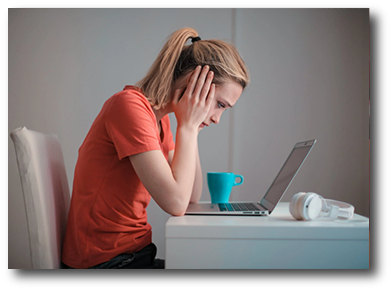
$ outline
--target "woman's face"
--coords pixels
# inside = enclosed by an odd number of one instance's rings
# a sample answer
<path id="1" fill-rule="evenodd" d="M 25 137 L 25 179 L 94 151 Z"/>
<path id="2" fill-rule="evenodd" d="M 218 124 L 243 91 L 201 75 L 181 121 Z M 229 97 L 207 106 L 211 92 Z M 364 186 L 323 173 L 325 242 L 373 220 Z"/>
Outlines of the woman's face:
<path id="1" fill-rule="evenodd" d="M 210 109 L 206 119 L 204 121 L 200 126 L 202 129 L 204 126 L 208 126 L 212 123 L 218 124 L 220 120 L 222 113 L 227 109 L 233 107 L 241 95 L 243 91 L 243 89 L 241 85 L 235 82 L 230 80 L 231 81 L 226 82 L 221 85 L 216 87 L 215 94 L 215 99 Z"/>
<path id="2" fill-rule="evenodd" d="M 231 80 L 229 80 L 217 86 L 216 84 L 214 101 L 213 102 L 205 120 L 199 127 L 199 129 L 208 126 L 212 123 L 218 124 L 220 120 L 222 113 L 227 109 L 233 107 L 241 95 L 243 91 L 243 89 L 241 85 Z M 173 89 L 184 88 L 185 91 L 186 84 L 189 82 L 190 73 L 180 78 L 175 83 Z"/>

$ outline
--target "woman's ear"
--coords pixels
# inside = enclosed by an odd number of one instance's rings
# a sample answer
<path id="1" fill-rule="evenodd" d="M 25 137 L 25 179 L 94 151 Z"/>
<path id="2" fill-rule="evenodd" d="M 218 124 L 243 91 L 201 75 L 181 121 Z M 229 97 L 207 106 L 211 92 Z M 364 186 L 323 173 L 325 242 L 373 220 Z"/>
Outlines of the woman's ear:
<path id="1" fill-rule="evenodd" d="M 180 89 L 182 90 L 182 94 L 186 89 L 188 84 L 191 76 L 192 76 L 193 71 L 178 78 L 174 83 L 173 88 L 172 87 L 173 92 L 178 89 Z"/>

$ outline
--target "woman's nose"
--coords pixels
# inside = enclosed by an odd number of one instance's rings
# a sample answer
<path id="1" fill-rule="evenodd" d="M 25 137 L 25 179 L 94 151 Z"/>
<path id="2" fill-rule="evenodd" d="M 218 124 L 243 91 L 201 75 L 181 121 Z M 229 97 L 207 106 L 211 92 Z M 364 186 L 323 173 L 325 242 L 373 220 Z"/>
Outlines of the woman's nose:
<path id="1" fill-rule="evenodd" d="M 220 120 L 221 114 L 222 113 L 218 113 L 216 114 L 215 114 L 211 116 L 211 121 L 216 124 L 218 124 Z"/>

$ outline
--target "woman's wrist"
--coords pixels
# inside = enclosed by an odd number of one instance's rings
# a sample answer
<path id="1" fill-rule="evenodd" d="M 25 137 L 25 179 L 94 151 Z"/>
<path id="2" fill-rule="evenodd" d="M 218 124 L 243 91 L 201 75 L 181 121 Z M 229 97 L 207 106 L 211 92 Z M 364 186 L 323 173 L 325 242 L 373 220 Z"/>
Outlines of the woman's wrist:
<path id="1" fill-rule="evenodd" d="M 199 131 L 199 127 L 190 125 L 188 124 L 179 124 L 177 127 L 177 132 L 188 134 L 195 134 L 197 135 Z"/>

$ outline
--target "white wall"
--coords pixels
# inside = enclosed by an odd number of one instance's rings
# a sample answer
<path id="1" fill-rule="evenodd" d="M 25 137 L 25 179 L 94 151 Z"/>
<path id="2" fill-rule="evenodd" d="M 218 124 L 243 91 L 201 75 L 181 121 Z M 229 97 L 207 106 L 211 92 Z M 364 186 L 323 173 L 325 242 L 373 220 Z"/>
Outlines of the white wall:
<path id="1" fill-rule="evenodd" d="M 367 9 L 283 9 L 279 10 L 257 9 L 246 9 L 237 11 L 236 44 L 247 62 L 252 75 L 252 83 L 243 95 L 235 110 L 234 135 L 234 171 L 244 174 L 246 178 L 242 188 L 235 193 L 250 193 L 255 200 L 266 191 L 295 143 L 302 140 L 317 138 L 316 145 L 286 193 L 283 200 L 288 201 L 296 193 L 302 191 L 314 191 L 326 197 L 352 203 L 356 208 L 357 213 L 369 216 L 369 13 Z"/>
<path id="2" fill-rule="evenodd" d="M 317 191 L 326 197 L 344 200 L 355 205 L 358 213 L 369 216 L 368 106 L 369 90 L 369 33 L 368 10 L 334 10 L 210 9 L 9 9 L 9 132 L 22 125 L 34 130 L 57 134 L 62 144 L 69 183 L 71 189 L 78 148 L 105 100 L 128 84 L 133 84 L 143 77 L 157 55 L 167 36 L 177 29 L 187 26 L 195 28 L 203 39 L 217 38 L 235 42 L 251 71 L 252 81 L 234 109 L 223 115 L 220 124 L 203 130 L 198 138 L 203 171 L 232 171 L 245 175 L 245 183 L 233 190 L 232 196 L 234 200 L 260 199 L 296 141 L 317 137 L 318 142 L 283 199 L 288 201 L 293 194 L 301 190 Z M 30 268 L 26 221 L 23 199 L 13 146 L 9 138 L 9 268 Z M 152 201 L 148 209 L 149 220 L 153 228 L 153 241 L 158 245 L 158 257 L 165 258 L 164 225 L 169 216 Z M 209 200 L 208 188 L 204 182 L 202 200 Z M 175 117 L 171 115 L 173 134 L 176 127 Z"/>

